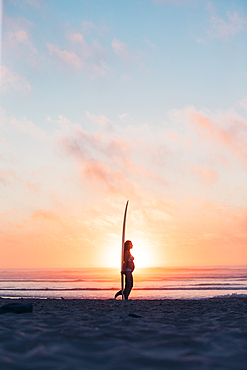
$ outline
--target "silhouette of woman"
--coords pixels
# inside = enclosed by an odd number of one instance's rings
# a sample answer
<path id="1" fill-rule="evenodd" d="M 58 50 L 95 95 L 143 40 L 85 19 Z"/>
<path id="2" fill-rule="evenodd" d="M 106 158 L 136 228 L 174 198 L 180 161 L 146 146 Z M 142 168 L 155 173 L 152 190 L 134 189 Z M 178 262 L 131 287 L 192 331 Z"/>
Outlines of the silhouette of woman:
<path id="1" fill-rule="evenodd" d="M 124 242 L 124 253 L 123 270 L 121 271 L 125 276 L 125 288 L 123 292 L 126 301 L 127 300 L 128 300 L 129 295 L 133 286 L 133 278 L 132 273 L 135 269 L 134 258 L 131 254 L 130 249 L 132 249 L 133 247 L 132 241 L 128 240 Z M 115 294 L 115 299 L 120 295 L 122 295 L 122 290 L 121 290 Z"/>

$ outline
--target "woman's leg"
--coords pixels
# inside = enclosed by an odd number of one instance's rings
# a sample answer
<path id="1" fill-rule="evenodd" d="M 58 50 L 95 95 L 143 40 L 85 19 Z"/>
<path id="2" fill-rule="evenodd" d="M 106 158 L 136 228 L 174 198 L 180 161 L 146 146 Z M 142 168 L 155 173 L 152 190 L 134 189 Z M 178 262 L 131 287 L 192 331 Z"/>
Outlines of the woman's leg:
<path id="1" fill-rule="evenodd" d="M 133 286 L 133 277 L 131 272 L 126 272 L 125 275 L 125 287 L 124 292 L 125 300 L 128 300 L 129 295 Z"/>
<path id="2" fill-rule="evenodd" d="M 115 294 L 115 299 L 120 295 L 122 295 L 122 290 L 121 290 Z"/>

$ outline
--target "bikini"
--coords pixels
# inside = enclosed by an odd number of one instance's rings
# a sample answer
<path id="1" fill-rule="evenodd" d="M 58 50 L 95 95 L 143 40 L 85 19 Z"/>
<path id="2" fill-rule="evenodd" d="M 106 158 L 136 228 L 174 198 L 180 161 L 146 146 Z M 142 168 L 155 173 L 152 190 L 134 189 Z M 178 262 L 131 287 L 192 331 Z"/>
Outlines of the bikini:
<path id="1" fill-rule="evenodd" d="M 134 257 L 132 256 L 126 261 L 128 262 L 132 262 L 134 259 Z M 133 267 L 132 269 L 128 268 L 126 268 L 125 271 L 128 272 L 133 272 Z"/>

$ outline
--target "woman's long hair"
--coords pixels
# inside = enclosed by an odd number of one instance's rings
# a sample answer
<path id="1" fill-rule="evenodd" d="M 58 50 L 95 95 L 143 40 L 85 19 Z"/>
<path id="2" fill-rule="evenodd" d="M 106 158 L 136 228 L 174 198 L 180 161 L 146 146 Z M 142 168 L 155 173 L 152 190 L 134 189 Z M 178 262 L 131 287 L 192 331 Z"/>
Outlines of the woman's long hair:
<path id="1" fill-rule="evenodd" d="M 129 251 L 131 249 L 132 243 L 130 240 L 126 240 L 128 241 L 125 241 L 124 246 L 124 253 L 127 249 Z"/>

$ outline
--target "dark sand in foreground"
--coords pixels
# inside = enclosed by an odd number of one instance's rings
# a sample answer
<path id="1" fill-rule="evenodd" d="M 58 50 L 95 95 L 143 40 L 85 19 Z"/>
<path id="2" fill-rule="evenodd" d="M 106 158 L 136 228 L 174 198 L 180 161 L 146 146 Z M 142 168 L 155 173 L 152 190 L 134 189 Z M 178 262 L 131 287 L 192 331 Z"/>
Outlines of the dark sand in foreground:
<path id="1" fill-rule="evenodd" d="M 11 302 L 28 302 L 33 304 L 33 313 L 17 314 L 0 314 L 0 368 L 4 370 L 15 369 L 69 369 L 118 369 L 122 370 L 143 369 L 223 369 L 247 369 L 247 298 L 218 298 L 216 299 L 190 300 L 133 300 L 128 301 L 102 300 L 23 299 L 19 300 L 0 299 L 0 305 Z"/>

